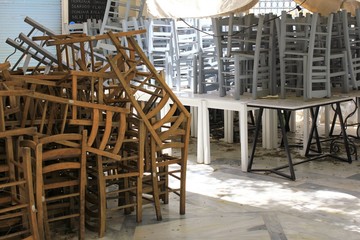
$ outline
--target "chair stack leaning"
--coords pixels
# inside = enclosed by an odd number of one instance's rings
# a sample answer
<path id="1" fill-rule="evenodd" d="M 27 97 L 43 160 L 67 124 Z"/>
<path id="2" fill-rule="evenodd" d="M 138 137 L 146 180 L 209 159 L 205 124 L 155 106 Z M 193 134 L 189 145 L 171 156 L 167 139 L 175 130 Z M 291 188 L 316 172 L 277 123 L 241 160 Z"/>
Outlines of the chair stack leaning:
<path id="1" fill-rule="evenodd" d="M 116 33 L 110 31 L 106 34 L 91 37 L 84 34 L 33 36 L 32 43 L 43 42 L 42 49 L 52 48 L 56 49 L 51 67 L 45 72 L 38 69 L 32 72 L 9 71 L 10 63 L 1 63 L 1 96 L 6 96 L 2 123 L 3 145 L 10 157 L 0 160 L 5 181 L 13 178 L 9 166 L 13 161 L 17 161 L 17 165 L 28 164 L 23 167 L 27 174 L 20 174 L 24 192 L 23 216 L 17 215 L 19 222 L 28 227 L 20 236 L 32 235 L 51 240 L 54 236 L 54 223 L 58 228 L 60 222 L 77 231 L 80 239 L 85 239 L 85 227 L 98 232 L 99 237 L 103 237 L 106 231 L 107 217 L 110 211 L 123 210 L 126 215 L 135 211 L 137 223 L 142 221 L 142 206 L 149 200 L 154 206 L 157 219 L 162 219 L 160 202 L 169 203 L 169 193 L 175 193 L 180 197 L 179 212 L 185 215 L 186 179 L 186 170 L 190 128 L 190 114 L 177 98 L 165 81 L 162 74 L 151 64 L 135 37 L 145 31 L 143 30 Z M 115 54 L 100 58 L 95 49 L 96 43 L 103 40 L 112 43 Z M 17 148 L 12 147 L 16 142 L 22 154 L 14 153 Z M 5 210 L 0 210 L 0 220 L 5 219 Z M 35 55 L 30 55 L 35 62 L 42 63 Z M 11 192 L 16 186 L 12 184 L 6 187 Z M 12 138 L 16 138 L 11 144 L 6 141 Z M 10 232 L 11 226 L 4 231 Z"/>

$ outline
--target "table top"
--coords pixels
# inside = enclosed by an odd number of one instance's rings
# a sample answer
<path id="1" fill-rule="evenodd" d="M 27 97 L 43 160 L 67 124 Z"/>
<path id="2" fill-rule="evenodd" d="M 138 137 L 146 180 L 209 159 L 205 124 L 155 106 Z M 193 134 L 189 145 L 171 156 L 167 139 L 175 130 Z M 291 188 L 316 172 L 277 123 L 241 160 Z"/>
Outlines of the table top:
<path id="1" fill-rule="evenodd" d="M 329 98 L 316 98 L 304 101 L 303 97 L 290 97 L 283 99 L 274 97 L 264 98 L 249 101 L 247 104 L 252 107 L 260 107 L 272 109 L 291 110 L 299 110 L 314 107 L 328 105 L 340 102 L 344 102 L 352 100 L 355 97 L 351 96 L 337 95 L 339 96 L 333 96 Z"/>
<path id="2" fill-rule="evenodd" d="M 250 95 L 248 96 L 244 96 L 239 100 L 234 99 L 234 97 L 230 95 L 227 95 L 223 97 L 220 97 L 218 92 L 211 92 L 204 94 L 197 94 L 190 92 L 181 91 L 179 92 L 174 92 L 176 96 L 177 96 L 181 103 L 187 106 L 199 106 L 200 103 L 201 105 L 201 101 L 206 101 L 206 106 L 209 108 L 228 110 L 238 111 L 242 104 L 246 104 L 247 102 L 251 101 L 251 99 Z"/>
<path id="3" fill-rule="evenodd" d="M 248 107 L 252 107 L 256 108 L 260 107 L 272 109 L 293 110 L 297 110 L 326 105 L 333 104 L 339 102 L 344 102 L 349 101 L 356 97 L 360 96 L 360 91 L 354 91 L 349 93 L 343 94 L 335 94 L 329 98 L 316 98 L 310 99 L 305 101 L 303 97 L 288 96 L 287 98 L 283 99 L 276 96 L 270 96 L 262 98 L 256 99 L 252 99 L 250 95 L 242 95 L 239 100 L 235 100 L 232 95 L 227 95 L 223 97 L 219 97 L 218 92 L 212 92 L 205 94 L 196 94 L 191 92 L 181 91 L 179 92 L 175 92 L 175 94 L 182 103 L 187 106 L 199 106 L 201 103 L 201 101 L 206 101 L 208 108 L 222 109 L 227 110 L 233 110 L 238 111 L 241 104 L 247 104 Z"/>

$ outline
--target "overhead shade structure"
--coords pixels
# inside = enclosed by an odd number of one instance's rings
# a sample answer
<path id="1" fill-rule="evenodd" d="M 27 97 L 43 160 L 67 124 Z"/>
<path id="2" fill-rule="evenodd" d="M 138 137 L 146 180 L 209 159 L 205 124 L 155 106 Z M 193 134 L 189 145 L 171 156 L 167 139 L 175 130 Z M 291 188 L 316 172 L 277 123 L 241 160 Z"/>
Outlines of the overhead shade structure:
<path id="1" fill-rule="evenodd" d="M 351 15 L 355 15 L 355 10 L 360 7 L 360 0 L 294 0 L 295 2 L 311 12 L 316 12 L 321 14 L 322 15 L 326 16 L 330 14 L 331 13 L 339 11 L 340 9 L 344 9 L 353 14 Z"/>
<path id="2" fill-rule="evenodd" d="M 254 6 L 259 0 L 147 0 L 147 6 L 149 15 L 155 18 L 197 18 L 212 17 L 219 16 L 227 14 L 231 12 L 245 12 Z"/>

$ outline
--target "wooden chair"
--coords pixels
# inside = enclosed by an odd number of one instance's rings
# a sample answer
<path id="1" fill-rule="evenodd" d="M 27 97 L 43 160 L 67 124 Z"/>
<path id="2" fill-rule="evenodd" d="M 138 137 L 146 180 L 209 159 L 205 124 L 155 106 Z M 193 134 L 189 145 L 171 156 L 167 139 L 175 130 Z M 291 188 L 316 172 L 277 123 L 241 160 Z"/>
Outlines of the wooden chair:
<path id="1" fill-rule="evenodd" d="M 37 100 L 44 105 L 50 106 L 63 111 L 59 111 L 61 118 L 54 117 L 52 121 L 43 121 L 44 129 L 51 129 L 59 134 L 74 133 L 81 132 L 84 128 L 90 133 L 83 148 L 87 153 L 87 168 L 88 184 L 86 190 L 86 226 L 91 230 L 98 231 L 99 236 L 104 236 L 106 229 L 106 221 L 107 212 L 111 211 L 124 209 L 125 213 L 129 213 L 136 208 L 137 221 L 141 222 L 142 214 L 142 199 L 141 195 L 144 158 L 144 128 L 140 120 L 135 119 L 128 121 L 126 116 L 129 114 L 129 109 L 84 101 L 72 100 L 70 95 L 70 99 L 48 95 L 43 93 L 36 92 L 28 96 L 31 100 L 30 102 L 37 102 Z M 116 207 L 109 203 L 117 199 L 118 203 Z M 44 132 L 39 136 L 47 135 L 48 132 Z"/>
<path id="2" fill-rule="evenodd" d="M 69 23 L 71 24 L 65 23 L 64 26 L 64 34 L 84 34 L 88 35 L 88 29 L 87 22 L 82 22 L 84 23 Z"/>
<path id="3" fill-rule="evenodd" d="M 124 90 L 125 98 L 129 99 L 134 113 L 135 117 L 144 121 L 147 131 L 147 136 L 146 138 L 148 150 L 145 156 L 146 166 L 150 166 L 150 172 L 152 187 L 151 192 L 155 206 L 158 221 L 162 219 L 160 204 L 160 197 L 167 203 L 169 193 L 174 192 L 180 196 L 180 214 L 185 214 L 186 176 L 186 168 L 189 138 L 190 136 L 190 114 L 177 98 L 165 81 L 148 59 L 137 43 L 131 36 L 127 37 L 129 55 L 120 42 L 120 41 L 112 32 L 108 33 L 118 53 L 115 57 L 108 59 L 112 71 L 116 76 L 120 83 L 120 87 Z M 166 179 L 170 176 L 176 175 L 175 179 L 179 180 L 180 184 L 180 188 L 172 188 Z M 163 151 L 170 148 L 176 148 L 180 149 L 180 156 L 175 156 L 171 154 L 167 154 Z M 170 110 L 164 111 L 166 113 L 160 116 L 159 114 L 170 102 L 173 104 Z M 141 96 L 146 100 L 146 104 L 141 105 L 136 97 Z M 180 167 L 173 173 L 170 166 Z M 160 185 L 164 186 L 163 191 L 158 190 Z M 124 69 L 123 73 L 119 69 Z M 126 68 L 121 67 L 125 64 Z"/>
<path id="4" fill-rule="evenodd" d="M 143 0 L 137 2 L 129 0 L 115 0 L 117 1 L 108 0 L 106 6 L 104 16 L 100 30 L 100 34 L 104 34 L 109 31 L 118 32 L 127 32 L 125 31 L 144 29 L 146 28 L 145 23 L 142 18 L 145 1 Z M 105 39 L 97 42 L 96 48 L 105 54 L 103 55 L 114 54 L 115 49 L 111 42 Z M 143 36 L 137 35 L 136 37 L 138 42 L 143 49 L 143 40 L 141 40 L 145 37 L 145 33 Z M 126 45 L 126 38 L 122 38 L 123 44 Z"/>
<path id="5" fill-rule="evenodd" d="M 194 86 L 193 81 L 194 72 L 193 74 L 193 61 L 195 61 L 195 56 L 199 53 L 200 47 L 200 43 L 199 45 L 200 38 L 197 32 L 194 28 L 191 28 L 182 21 L 173 21 L 174 27 L 174 62 L 176 77 L 175 86 L 177 91 L 188 88 L 193 89 Z M 192 26 L 199 27 L 199 19 L 187 19 L 186 21 Z"/>
<path id="6" fill-rule="evenodd" d="M 29 149 L 23 149 L 18 159 L 12 158 L 14 159 L 9 158 L 10 155 L 14 155 L 14 136 L 9 132 L 6 133 L 1 133 L 2 137 L 6 135 L 8 136 L 5 138 L 7 158 L 0 161 L 0 176 L 1 174 L 0 183 L 0 221 L 1 225 L 0 230 L 0 239 L 13 239 L 17 237 L 33 236 L 36 239 L 40 239 L 38 229 L 36 211 L 34 197 L 34 190 L 32 184 L 32 173 Z M 22 130 L 22 134 L 31 134 L 35 133 L 36 129 L 31 129 L 27 130 Z M 0 144 L 3 145 L 4 141 Z"/>
<path id="7" fill-rule="evenodd" d="M 36 185 L 36 200 L 38 224 L 41 238 L 52 239 L 55 237 L 51 234 L 51 226 L 56 222 L 62 221 L 74 228 L 76 224 L 79 235 L 79 239 L 85 239 L 85 200 L 86 176 L 86 130 L 81 134 L 74 133 L 64 134 L 58 134 L 50 136 L 40 137 L 35 136 L 33 140 L 24 140 L 20 142 L 20 146 L 31 149 L 32 164 L 36 165 L 35 179 Z M 55 226 L 59 227 L 58 222 Z"/>
<path id="8" fill-rule="evenodd" d="M 88 35 L 93 36 L 100 34 L 100 29 L 102 24 L 102 20 L 91 19 L 87 19 L 87 25 L 88 29 L 87 31 Z"/>
<path id="9" fill-rule="evenodd" d="M 194 93 L 206 93 L 210 91 L 218 90 L 219 85 L 218 78 L 218 65 L 216 53 L 215 39 L 214 34 L 214 24 L 208 23 L 204 23 L 200 19 L 200 27 L 205 32 L 200 33 L 199 40 L 199 52 L 195 59 L 196 63 L 194 66 L 194 82 L 196 86 L 194 88 Z"/>
<path id="10" fill-rule="evenodd" d="M 339 12 L 332 14 L 334 15 L 333 20 L 332 35 L 331 40 L 330 63 L 330 73 L 331 91 L 333 91 L 345 93 L 349 92 L 352 84 L 351 79 L 349 72 L 348 58 L 345 43 L 344 29 L 343 28 L 342 14 L 339 10 Z"/>
<path id="11" fill-rule="evenodd" d="M 94 109 L 94 113 L 91 117 L 91 133 L 89 137 L 87 150 L 90 154 L 88 160 L 88 165 L 87 170 L 89 181 L 86 200 L 87 204 L 86 208 L 88 213 L 87 220 L 87 227 L 92 230 L 97 230 L 100 238 L 104 236 L 106 230 L 107 212 L 112 211 L 123 210 L 127 214 L 131 213 L 133 209 L 136 209 L 136 218 L 137 222 L 142 222 L 142 179 L 144 164 L 144 144 L 145 134 L 143 125 L 140 120 L 134 125 L 127 120 L 126 114 L 107 110 L 104 116 L 98 109 Z"/>
<path id="12" fill-rule="evenodd" d="M 176 85 L 174 78 L 175 74 L 174 69 L 174 57 L 173 59 L 174 51 L 174 45 L 173 41 L 174 35 L 174 24 L 172 19 L 149 19 L 149 24 L 147 34 L 147 40 L 148 38 L 147 47 L 147 54 L 149 58 L 151 63 L 159 70 L 164 70 L 165 74 L 166 74 L 165 78 L 168 85 L 172 87 Z"/>
<path id="13" fill-rule="evenodd" d="M 219 92 L 219 96 L 224 97 L 227 93 L 227 92 L 233 85 L 233 79 L 234 65 L 233 60 L 234 60 L 231 56 L 232 49 L 238 49 L 239 46 L 233 40 L 234 30 L 237 31 L 236 26 L 234 27 L 233 23 L 235 18 L 234 14 L 230 14 L 230 15 L 213 19 L 214 33 L 216 37 L 215 39 L 216 53 L 218 65 L 218 74 Z"/>
<path id="14" fill-rule="evenodd" d="M 19 68 L 23 74 L 27 72 L 33 73 L 44 70 L 43 67 L 45 67 L 45 72 L 47 72 L 53 67 L 55 67 L 55 64 L 43 54 L 37 51 L 27 44 L 23 39 L 28 40 L 29 39 L 34 36 L 43 35 L 47 35 L 51 36 L 56 34 L 55 32 L 29 17 L 27 15 L 23 21 L 28 24 L 31 29 L 27 34 L 22 34 L 27 37 L 21 37 L 24 38 L 18 42 L 10 38 L 8 38 L 5 42 L 22 52 L 21 56 L 11 68 L 12 71 L 17 71 Z M 37 61 L 36 66 L 29 66 L 31 58 Z M 42 48 L 47 43 L 43 42 L 39 44 Z"/>
<path id="15" fill-rule="evenodd" d="M 280 48 L 280 55 L 281 97 L 286 97 L 286 90 L 296 91 L 298 95 L 303 95 L 304 99 L 327 97 L 331 96 L 330 89 L 330 54 L 331 32 L 333 15 L 329 15 L 325 24 L 321 23 L 319 19 L 319 15 L 315 13 L 299 19 L 293 19 L 287 16 L 286 12 L 282 12 L 280 36 L 279 44 Z"/>
<path id="16" fill-rule="evenodd" d="M 0 148 L 3 153 L 0 159 L 0 239 L 11 239 L 32 236 L 36 239 L 39 239 L 33 184 L 32 167 L 30 159 L 29 149 L 24 149 L 19 152 L 17 145 L 18 138 L 24 135 L 33 136 L 36 132 L 36 128 L 19 128 L 18 119 L 21 109 L 17 100 L 25 91 L 5 90 L 0 90 Z M 16 122 L 18 124 L 8 124 L 7 120 L 12 123 Z"/>
<path id="17" fill-rule="evenodd" d="M 273 80 L 272 72 L 276 67 L 272 60 L 275 48 L 274 44 L 275 34 L 275 25 L 273 21 L 269 20 L 273 18 L 273 16 L 268 14 L 266 15 L 259 15 L 257 19 L 251 18 L 249 22 L 245 17 L 244 21 L 245 25 L 239 28 L 243 30 L 238 34 L 242 37 L 237 40 L 243 48 L 233 52 L 235 69 L 234 71 L 235 87 L 235 91 L 234 95 L 236 99 L 239 99 L 244 93 L 249 91 L 254 99 L 271 94 L 276 94 L 271 86 L 276 84 L 275 78 Z"/>
<path id="18" fill-rule="evenodd" d="M 352 16 L 345 9 L 340 12 L 341 17 L 344 45 L 347 55 L 348 73 L 351 79 L 350 86 L 353 89 L 358 89 L 359 85 L 360 65 L 359 51 L 360 41 L 360 29 L 359 31 L 360 23 L 360 12 L 358 9 L 356 12 L 356 16 Z"/>

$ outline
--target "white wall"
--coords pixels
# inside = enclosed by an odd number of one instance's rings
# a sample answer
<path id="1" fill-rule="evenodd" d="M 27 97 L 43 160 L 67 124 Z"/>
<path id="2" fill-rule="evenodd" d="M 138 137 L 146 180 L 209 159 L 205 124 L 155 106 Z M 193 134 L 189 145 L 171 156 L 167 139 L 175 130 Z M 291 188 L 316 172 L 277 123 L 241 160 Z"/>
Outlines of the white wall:
<path id="1" fill-rule="evenodd" d="M 62 5 L 61 0 L 0 0 L 0 62 L 4 62 L 8 55 L 14 52 L 14 48 L 11 47 L 5 42 L 7 38 L 15 39 L 19 34 L 21 32 L 27 34 L 31 29 L 29 25 L 23 21 L 27 15 L 46 27 L 60 34 L 61 32 L 61 27 Z M 8 60 L 12 63 L 15 63 L 21 54 L 17 52 L 17 53 Z"/>

